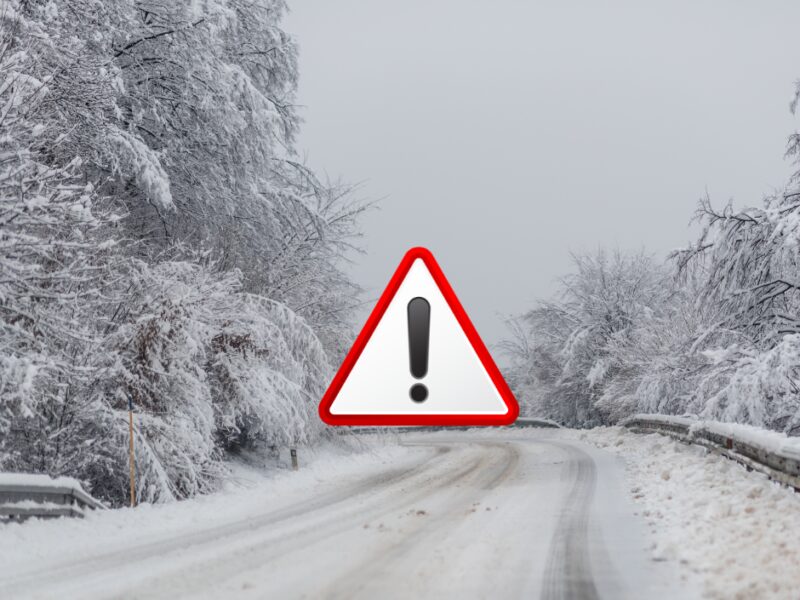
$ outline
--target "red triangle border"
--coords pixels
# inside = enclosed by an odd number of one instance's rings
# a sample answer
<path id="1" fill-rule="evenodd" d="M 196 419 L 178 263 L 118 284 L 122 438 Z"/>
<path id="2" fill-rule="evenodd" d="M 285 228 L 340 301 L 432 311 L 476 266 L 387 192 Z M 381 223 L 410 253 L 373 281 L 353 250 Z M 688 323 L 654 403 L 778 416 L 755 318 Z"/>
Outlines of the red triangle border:
<path id="1" fill-rule="evenodd" d="M 334 426 L 499 426 L 510 425 L 517 419 L 519 412 L 518 403 L 431 252 L 424 247 L 416 247 L 409 250 L 404 256 L 324 395 L 319 405 L 319 415 L 324 423 Z M 410 269 L 416 258 L 424 262 L 498 392 L 508 409 L 508 413 L 499 415 L 437 414 L 412 415 L 406 414 L 387 414 L 337 415 L 329 412 L 333 403 Z"/>

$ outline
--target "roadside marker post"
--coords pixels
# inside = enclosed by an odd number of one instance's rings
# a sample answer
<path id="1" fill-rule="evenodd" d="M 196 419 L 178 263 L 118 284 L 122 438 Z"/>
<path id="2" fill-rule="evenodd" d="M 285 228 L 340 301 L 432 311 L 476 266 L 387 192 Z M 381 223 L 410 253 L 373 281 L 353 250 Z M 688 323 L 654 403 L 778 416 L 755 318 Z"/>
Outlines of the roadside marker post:
<path id="1" fill-rule="evenodd" d="M 130 507 L 136 507 L 135 486 L 135 464 L 134 441 L 133 414 L 133 405 L 132 398 L 129 394 L 128 397 L 129 427 L 129 470 L 130 492 Z"/>

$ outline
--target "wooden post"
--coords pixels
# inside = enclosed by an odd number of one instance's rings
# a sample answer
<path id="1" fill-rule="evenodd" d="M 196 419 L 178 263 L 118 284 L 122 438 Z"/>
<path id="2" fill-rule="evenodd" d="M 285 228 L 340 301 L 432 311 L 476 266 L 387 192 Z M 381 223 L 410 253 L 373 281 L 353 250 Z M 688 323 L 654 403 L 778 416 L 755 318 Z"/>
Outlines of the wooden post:
<path id="1" fill-rule="evenodd" d="M 290 451 L 292 470 L 297 471 L 299 468 L 298 461 L 297 452 L 296 448 L 291 448 Z"/>
<path id="2" fill-rule="evenodd" d="M 136 507 L 135 486 L 135 464 L 134 441 L 133 416 L 133 406 L 132 397 L 128 396 L 129 422 L 129 466 L 130 470 L 129 474 L 130 488 L 130 507 Z"/>

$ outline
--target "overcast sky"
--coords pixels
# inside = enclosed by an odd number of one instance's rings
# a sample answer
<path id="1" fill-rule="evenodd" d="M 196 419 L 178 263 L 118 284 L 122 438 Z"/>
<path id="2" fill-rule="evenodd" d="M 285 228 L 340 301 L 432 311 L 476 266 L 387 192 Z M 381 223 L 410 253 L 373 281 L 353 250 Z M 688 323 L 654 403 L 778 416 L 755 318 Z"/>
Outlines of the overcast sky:
<path id="1" fill-rule="evenodd" d="M 791 166 L 783 159 L 786 137 L 798 124 L 787 109 L 800 68 L 796 39 L 800 2 L 793 0 L 763 2 L 674 0 L 660 2 L 408 0 L 293 0 L 285 28 L 300 42 L 300 100 L 306 122 L 299 143 L 312 168 L 362 185 L 361 196 L 381 199 L 380 208 L 363 218 L 365 255 L 355 257 L 352 275 L 376 299 L 407 248 L 422 244 L 433 251 L 484 340 L 491 346 L 505 336 L 504 317 L 530 309 L 537 298 L 552 296 L 557 278 L 570 269 L 570 253 L 604 246 L 635 250 L 643 247 L 660 256 L 692 239 L 688 225 L 698 198 L 707 191 L 716 203 L 752 204 L 784 182 Z"/>

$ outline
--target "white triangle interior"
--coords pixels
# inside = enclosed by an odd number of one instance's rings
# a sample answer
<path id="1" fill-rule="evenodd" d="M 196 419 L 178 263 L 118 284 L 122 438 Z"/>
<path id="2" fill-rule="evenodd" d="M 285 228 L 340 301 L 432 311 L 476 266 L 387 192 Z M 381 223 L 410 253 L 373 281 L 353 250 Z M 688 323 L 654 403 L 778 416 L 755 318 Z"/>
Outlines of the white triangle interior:
<path id="1" fill-rule="evenodd" d="M 508 409 L 422 259 L 416 259 L 410 269 L 331 406 L 330 412 L 336 415 L 505 415 Z M 417 380 L 410 373 L 407 310 L 408 302 L 416 297 L 424 297 L 431 306 L 428 373 L 424 378 Z M 409 389 L 416 383 L 423 383 L 428 389 L 428 399 L 418 404 L 410 398 Z"/>

